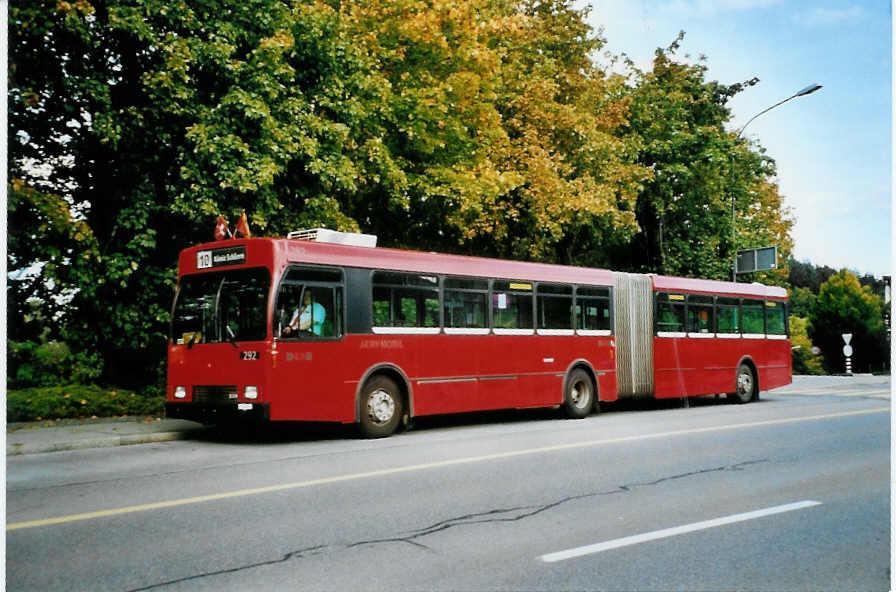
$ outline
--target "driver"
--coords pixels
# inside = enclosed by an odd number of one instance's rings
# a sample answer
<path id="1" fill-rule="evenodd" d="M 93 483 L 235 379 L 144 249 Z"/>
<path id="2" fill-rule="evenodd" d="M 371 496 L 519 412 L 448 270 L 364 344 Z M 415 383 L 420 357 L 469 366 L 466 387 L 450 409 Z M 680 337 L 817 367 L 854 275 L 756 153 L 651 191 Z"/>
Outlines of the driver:
<path id="1" fill-rule="evenodd" d="M 295 310 L 289 323 L 282 331 L 283 335 L 289 335 L 296 331 L 310 331 L 314 334 L 320 336 L 323 323 L 326 315 L 325 308 L 319 303 L 314 301 L 313 295 L 311 290 L 306 290 L 304 294 L 303 303 L 301 307 Z"/>

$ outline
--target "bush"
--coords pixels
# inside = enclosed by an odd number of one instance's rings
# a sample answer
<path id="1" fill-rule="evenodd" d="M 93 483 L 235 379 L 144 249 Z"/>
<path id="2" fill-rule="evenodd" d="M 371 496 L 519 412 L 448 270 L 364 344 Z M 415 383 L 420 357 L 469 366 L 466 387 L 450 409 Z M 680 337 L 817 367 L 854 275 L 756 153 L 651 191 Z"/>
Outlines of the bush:
<path id="1" fill-rule="evenodd" d="M 7 391 L 7 422 L 34 421 L 52 419 L 119 416 L 124 415 L 161 415 L 164 407 L 164 397 L 163 390 L 156 387 L 150 387 L 139 393 L 132 391 L 107 388 L 91 385 L 70 384 L 63 386 L 36 387 Z"/>
<path id="2" fill-rule="evenodd" d="M 84 384 L 89 383 L 98 378 L 101 372 L 102 365 L 98 355 L 84 352 L 73 353 L 66 343 L 57 341 L 41 343 L 30 341 L 18 342 L 8 340 L 8 388 L 23 388 L 39 386 L 48 386 L 71 383 Z"/>

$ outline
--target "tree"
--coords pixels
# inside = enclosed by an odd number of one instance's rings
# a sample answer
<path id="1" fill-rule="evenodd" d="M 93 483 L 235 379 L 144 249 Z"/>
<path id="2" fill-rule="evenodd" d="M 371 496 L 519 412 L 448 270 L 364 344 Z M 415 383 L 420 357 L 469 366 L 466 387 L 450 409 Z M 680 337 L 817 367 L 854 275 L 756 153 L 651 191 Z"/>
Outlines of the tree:
<path id="1" fill-rule="evenodd" d="M 639 231 L 632 245 L 617 251 L 614 260 L 617 267 L 679 275 L 729 279 L 736 251 L 741 248 L 776 245 L 784 258 L 793 247 L 789 233 L 792 222 L 774 183 L 775 163 L 764 152 L 727 131 L 724 126 L 730 119 L 727 101 L 743 89 L 758 83 L 758 78 L 731 85 L 705 81 L 706 66 L 701 62 L 694 65 L 676 61 L 675 55 L 683 38 L 682 33 L 668 48 L 656 50 L 651 72 L 641 72 L 632 65 L 634 82 L 630 116 L 625 131 L 641 140 L 638 162 L 652 171 L 653 175 L 638 196 L 636 210 Z M 736 210 L 736 231 L 732 227 L 731 204 Z M 771 275 L 777 284 L 784 281 L 781 273 Z"/>
<path id="2" fill-rule="evenodd" d="M 320 226 L 377 232 L 384 244 L 551 259 L 605 239 L 623 241 L 634 232 L 633 199 L 646 171 L 630 162 L 630 141 L 613 133 L 623 119 L 627 101 L 590 61 L 589 53 L 601 45 L 569 2 L 476 1 L 464 3 L 247 0 L 195 3 L 161 0 L 17 1 L 10 8 L 10 205 L 10 269 L 18 270 L 11 300 L 20 313 L 28 300 L 46 307 L 45 320 L 56 315 L 68 342 L 103 356 L 108 381 L 149 380 L 162 366 L 178 250 L 208 238 L 218 213 L 231 218 L 244 209 L 261 235 L 281 235 L 296 228 Z M 40 269 L 40 276 L 21 275 L 25 269 Z"/>
<path id="3" fill-rule="evenodd" d="M 830 277 L 820 288 L 808 329 L 808 336 L 821 348 L 825 367 L 830 372 L 843 372 L 845 361 L 842 351 L 844 343 L 841 335 L 848 332 L 853 335 L 851 345 L 853 349 L 852 366 L 855 372 L 866 372 L 884 367 L 889 357 L 886 341 L 886 329 L 882 314 L 883 300 L 872 292 L 870 288 L 861 286 L 855 274 L 844 270 Z"/>
<path id="4" fill-rule="evenodd" d="M 592 35 L 581 12 L 564 0 L 543 2 L 477 1 L 433 6 L 428 3 L 381 1 L 349 4 L 346 21 L 354 39 L 378 60 L 377 70 L 385 76 L 384 108 L 393 110 L 383 131 L 383 144 L 405 173 L 397 193 L 403 197 L 404 209 L 390 210 L 375 193 L 357 201 L 354 217 L 381 236 L 385 243 L 522 258 L 571 261 L 576 254 L 598 241 L 625 241 L 635 230 L 633 206 L 638 185 L 649 173 L 631 162 L 631 142 L 613 134 L 623 120 L 628 101 L 619 92 L 621 80 L 609 80 L 589 59 L 604 41 Z"/>
<path id="5" fill-rule="evenodd" d="M 813 294 L 818 294 L 821 285 L 837 272 L 829 266 L 817 266 L 808 261 L 800 262 L 790 257 L 787 262 L 787 267 L 789 271 L 788 278 L 788 283 L 794 287 L 808 288 Z"/>
<path id="6" fill-rule="evenodd" d="M 790 311 L 792 315 L 803 318 L 808 318 L 812 316 L 816 299 L 816 294 L 812 292 L 809 288 L 801 287 L 795 287 L 791 290 L 790 299 Z"/>
<path id="7" fill-rule="evenodd" d="M 807 335 L 808 319 L 792 315 L 788 318 L 791 336 L 790 340 L 792 347 L 792 373 L 802 375 L 820 375 L 825 373 L 821 357 L 813 353 L 814 345 Z"/>
<path id="8" fill-rule="evenodd" d="M 358 225 L 343 212 L 337 199 L 391 167 L 388 160 L 373 158 L 373 149 L 360 131 L 374 118 L 379 79 L 370 77 L 368 60 L 339 29 L 339 13 L 325 3 L 294 4 L 273 0 L 190 4 L 160 0 L 71 2 L 25 2 L 11 6 L 10 105 L 11 141 L 8 164 L 16 197 L 10 201 L 11 215 L 24 215 L 25 197 L 56 196 L 53 207 L 84 226 L 80 242 L 65 229 L 53 230 L 31 215 L 23 226 L 11 226 L 11 269 L 53 259 L 55 251 L 64 252 L 66 260 L 85 263 L 65 271 L 65 265 L 43 265 L 41 282 L 56 294 L 39 296 L 48 306 L 59 293 L 70 296 L 62 322 L 68 341 L 103 355 L 109 380 L 147 380 L 161 366 L 178 250 L 208 237 L 216 215 L 248 210 L 255 226 L 270 234 L 312 224 L 355 230 Z"/>
<path id="9" fill-rule="evenodd" d="M 17 335 L 39 335 L 52 323 L 71 347 L 104 360 L 104 378 L 110 382 L 141 383 L 161 377 L 178 251 L 210 238 L 218 214 L 232 219 L 245 209 L 257 234 L 276 236 L 305 226 L 374 232 L 388 245 L 595 265 L 624 261 L 623 267 L 723 278 L 736 244 L 779 244 L 786 251 L 789 226 L 773 181 L 772 161 L 724 131 L 727 98 L 740 89 L 703 81 L 704 67 L 679 64 L 671 58 L 674 48 L 658 54 L 653 71 L 634 82 L 602 71 L 590 57 L 604 45 L 570 0 L 474 0 L 458 3 L 433 3 L 422 0 L 223 0 L 208 2 L 157 0 L 15 0 L 10 7 L 9 114 L 10 303 Z M 737 243 L 731 243 L 729 204 L 733 195 L 740 213 Z M 621 257 L 638 231 L 640 235 L 631 260 Z"/>

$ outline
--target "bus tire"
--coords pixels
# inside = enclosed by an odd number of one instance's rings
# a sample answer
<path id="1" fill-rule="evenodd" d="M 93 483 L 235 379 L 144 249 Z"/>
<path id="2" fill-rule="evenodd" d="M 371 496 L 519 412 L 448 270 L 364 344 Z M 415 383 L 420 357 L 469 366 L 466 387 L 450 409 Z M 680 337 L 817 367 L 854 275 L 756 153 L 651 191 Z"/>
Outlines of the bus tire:
<path id="1" fill-rule="evenodd" d="M 735 392 L 727 395 L 728 399 L 738 404 L 745 404 L 755 399 L 758 395 L 756 377 L 754 371 L 748 364 L 741 363 L 738 368 L 736 376 Z"/>
<path id="2" fill-rule="evenodd" d="M 565 383 L 563 409 L 565 416 L 571 419 L 581 419 L 586 417 L 591 413 L 595 400 L 595 387 L 589 375 L 582 368 L 577 368 L 570 373 Z"/>
<path id="3" fill-rule="evenodd" d="M 398 387 L 395 382 L 386 376 L 380 375 L 371 378 L 366 382 L 361 394 L 359 424 L 361 435 L 368 438 L 378 438 L 387 437 L 393 434 L 399 425 L 403 414 L 402 398 Z"/>

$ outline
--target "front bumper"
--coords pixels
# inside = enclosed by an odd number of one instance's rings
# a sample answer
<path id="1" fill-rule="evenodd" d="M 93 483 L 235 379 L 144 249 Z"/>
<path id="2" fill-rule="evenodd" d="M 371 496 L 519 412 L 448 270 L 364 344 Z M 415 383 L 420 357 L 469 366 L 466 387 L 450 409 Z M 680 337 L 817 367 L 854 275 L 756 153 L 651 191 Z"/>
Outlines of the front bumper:
<path id="1" fill-rule="evenodd" d="M 232 420 L 245 421 L 268 421 L 270 417 L 269 403 L 239 403 L 235 402 L 217 403 L 171 402 L 165 402 L 165 409 L 166 417 L 176 419 L 183 419 L 197 421 L 206 424 L 214 424 L 224 421 Z"/>

